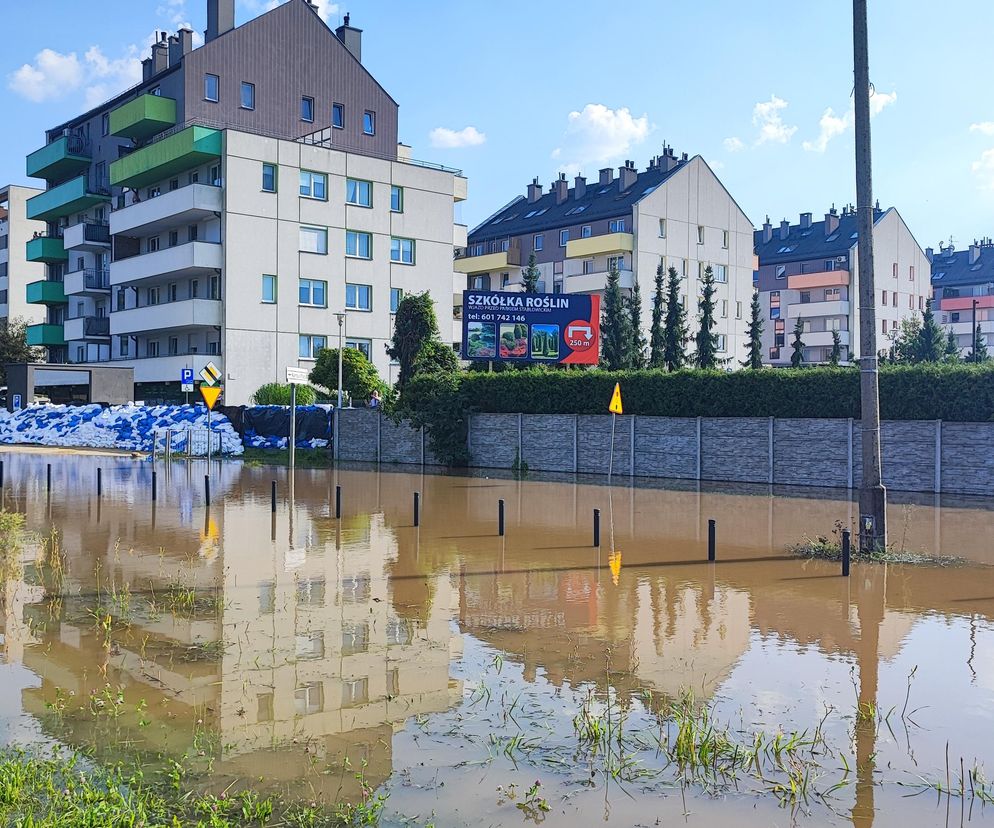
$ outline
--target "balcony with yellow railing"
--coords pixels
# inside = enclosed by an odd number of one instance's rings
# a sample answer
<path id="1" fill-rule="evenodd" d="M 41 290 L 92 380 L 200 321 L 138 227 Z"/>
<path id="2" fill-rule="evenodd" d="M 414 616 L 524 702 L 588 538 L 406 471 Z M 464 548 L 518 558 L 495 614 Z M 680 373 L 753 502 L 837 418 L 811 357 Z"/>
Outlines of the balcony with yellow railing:
<path id="1" fill-rule="evenodd" d="M 850 272 L 846 270 L 833 270 L 806 274 L 800 274 L 788 276 L 788 289 L 795 290 L 803 290 L 816 288 L 849 286 L 850 282 Z"/>
<path id="2" fill-rule="evenodd" d="M 519 247 L 510 247 L 505 251 L 466 257 L 455 260 L 454 269 L 459 272 L 471 275 L 481 273 L 498 272 L 521 266 L 521 252 Z"/>
<path id="3" fill-rule="evenodd" d="M 571 240 L 566 243 L 566 258 L 588 258 L 600 255 L 605 255 L 628 252 L 632 252 L 634 248 L 634 238 L 632 233 L 618 232 Z"/>

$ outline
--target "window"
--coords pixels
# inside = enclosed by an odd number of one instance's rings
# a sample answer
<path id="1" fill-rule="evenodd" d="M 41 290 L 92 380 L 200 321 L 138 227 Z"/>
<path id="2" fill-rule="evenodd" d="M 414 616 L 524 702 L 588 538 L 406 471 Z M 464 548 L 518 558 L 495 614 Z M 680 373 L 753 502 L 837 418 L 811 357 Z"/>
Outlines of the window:
<path id="1" fill-rule="evenodd" d="M 883 318 L 882 323 L 882 333 L 885 334 L 887 333 L 887 320 Z"/>
<path id="2" fill-rule="evenodd" d="M 592 233 L 591 226 L 585 225 L 581 227 L 581 238 L 587 238 L 591 237 Z"/>
<path id="3" fill-rule="evenodd" d="M 714 266 L 714 273 L 715 281 L 719 283 L 727 283 L 727 266 L 723 264 L 718 264 Z"/>
<path id="4" fill-rule="evenodd" d="M 299 192 L 301 196 L 321 200 L 327 200 L 327 175 L 323 173 L 312 172 L 305 170 L 300 170 L 300 177 Z"/>
<path id="5" fill-rule="evenodd" d="M 363 132 L 367 135 L 375 135 L 375 112 L 366 110 L 364 113 L 363 122 Z"/>
<path id="6" fill-rule="evenodd" d="M 101 132 L 102 136 L 107 136 L 109 133 L 110 114 L 108 112 L 102 114 L 101 125 Z"/>
<path id="7" fill-rule="evenodd" d="M 255 110 L 255 85 L 247 82 L 241 82 L 241 108 L 251 110 Z"/>
<path id="8" fill-rule="evenodd" d="M 915 269 L 913 265 L 909 266 L 909 279 L 910 281 L 914 281 L 915 277 Z"/>
<path id="9" fill-rule="evenodd" d="M 301 98 L 301 120 L 307 122 L 314 122 L 314 99 L 311 97 L 305 96 Z"/>
<path id="10" fill-rule="evenodd" d="M 924 310 L 924 297 L 919 295 L 918 300 L 918 308 L 920 311 Z"/>
<path id="11" fill-rule="evenodd" d="M 705 274 L 705 265 L 703 261 L 699 261 L 698 264 L 698 279 L 703 281 Z"/>
<path id="12" fill-rule="evenodd" d="M 179 180 L 175 178 L 169 181 L 169 191 L 175 191 L 179 189 Z"/>
<path id="13" fill-rule="evenodd" d="M 220 165 L 212 165 L 209 172 L 210 178 L 210 183 L 214 186 L 221 186 L 222 181 L 221 178 L 221 169 Z"/>
<path id="14" fill-rule="evenodd" d="M 157 186 L 147 187 L 146 194 L 146 198 L 149 199 L 157 197 L 161 194 L 161 188 Z"/>
<path id="15" fill-rule="evenodd" d="M 323 307 L 327 307 L 327 282 L 320 280 L 314 280 L 302 278 L 299 281 L 299 304 L 308 306 Z"/>
<path id="16" fill-rule="evenodd" d="M 658 234 L 659 238 L 666 238 L 666 219 L 660 217 L 658 224 Z"/>
<path id="17" fill-rule="evenodd" d="M 348 707 L 366 703 L 368 700 L 368 678 L 362 678 L 360 679 L 354 679 L 344 680 L 342 686 L 343 691 L 342 700 L 342 707 Z"/>
<path id="18" fill-rule="evenodd" d="M 621 271 L 625 270 L 625 259 L 623 255 L 610 257 L 607 259 L 608 264 L 608 270 L 616 270 Z"/>
<path id="19" fill-rule="evenodd" d="M 179 351 L 179 342 L 178 337 L 169 337 L 167 343 L 167 349 L 168 355 L 173 356 L 178 355 Z"/>
<path id="20" fill-rule="evenodd" d="M 886 290 L 882 291 L 882 303 L 885 307 L 888 303 L 888 293 Z"/>
<path id="21" fill-rule="evenodd" d="M 296 715 L 308 715 L 317 713 L 323 711 L 323 684 L 319 681 L 314 681 L 295 689 L 294 694 L 294 703 Z"/>
<path id="22" fill-rule="evenodd" d="M 840 288 L 827 288 L 824 293 L 824 297 L 825 301 L 836 301 L 840 300 L 841 296 L 841 292 Z"/>
<path id="23" fill-rule="evenodd" d="M 391 250 L 390 257 L 392 262 L 407 264 L 415 264 L 415 241 L 412 239 L 392 237 L 391 240 Z"/>
<path id="24" fill-rule="evenodd" d="M 697 228 L 697 244 L 704 244 L 705 230 L 704 226 L 699 225 Z"/>
<path id="25" fill-rule="evenodd" d="M 775 278 L 782 279 L 786 277 L 786 265 L 777 265 L 775 269 Z"/>
<path id="26" fill-rule="evenodd" d="M 897 307 L 898 303 L 898 293 L 899 292 L 895 291 L 892 294 L 892 305 L 893 307 Z"/>
<path id="27" fill-rule="evenodd" d="M 190 281 L 189 295 L 191 299 L 199 298 L 199 280 L 194 279 Z M 275 298 L 275 289 L 273 292 Z"/>
<path id="28" fill-rule="evenodd" d="M 841 324 L 842 320 L 839 318 L 831 318 L 826 321 L 826 330 L 833 331 L 838 331 L 842 330 Z"/>
<path id="29" fill-rule="evenodd" d="M 209 298 L 212 300 L 220 300 L 220 277 L 215 275 L 210 277 L 209 286 Z"/>
<path id="30" fill-rule="evenodd" d="M 347 180 L 346 203 L 366 207 L 372 207 L 372 182 L 349 178 Z"/>
<path id="31" fill-rule="evenodd" d="M 301 226 L 299 230 L 299 248 L 301 252 L 327 254 L 327 229 L 323 228 Z"/>
<path id="32" fill-rule="evenodd" d="M 367 311 L 371 310 L 371 286 L 358 284 L 350 284 L 346 283 L 346 308 L 349 309 Z"/>
<path id="33" fill-rule="evenodd" d="M 390 210 L 393 212 L 402 213 L 404 210 L 404 188 L 393 184 L 391 187 L 390 200 Z"/>
<path id="34" fill-rule="evenodd" d="M 775 361 L 780 359 L 780 348 L 774 347 L 769 348 L 769 357 L 771 361 Z"/>
<path id="35" fill-rule="evenodd" d="M 569 233 L 568 229 L 560 230 L 559 243 L 560 247 L 564 247 L 567 245 L 569 238 Z"/>
<path id="36" fill-rule="evenodd" d="M 346 339 L 345 343 L 345 347 L 357 350 L 364 354 L 367 359 L 371 360 L 372 341 L 367 339 Z"/>
<path id="37" fill-rule="evenodd" d="M 204 79 L 204 97 L 206 101 L 219 102 L 219 76 L 211 74 L 205 74 Z"/>
<path id="38" fill-rule="evenodd" d="M 609 221 L 609 231 L 613 233 L 621 232 L 625 232 L 625 219 L 617 219 Z"/>
<path id="39" fill-rule="evenodd" d="M 150 237 L 147 241 L 147 252 L 150 253 L 158 251 L 160 248 L 160 241 L 159 237 Z"/>
<path id="40" fill-rule="evenodd" d="M 722 249 L 729 249 L 729 231 L 723 229 L 722 234 Z"/>
<path id="41" fill-rule="evenodd" d="M 801 291 L 799 297 L 802 304 L 811 302 L 811 295 L 810 291 Z"/>
<path id="42" fill-rule="evenodd" d="M 368 259 L 372 258 L 371 247 L 371 234 L 365 232 L 351 231 L 346 231 L 346 256 Z"/>
<path id="43" fill-rule="evenodd" d="M 262 303 L 277 303 L 277 277 L 274 275 L 262 275 Z M 191 286 L 191 294 L 193 289 Z"/>
<path id="44" fill-rule="evenodd" d="M 726 351 L 726 342 L 727 342 L 725 334 L 716 334 L 716 348 L 718 352 L 722 352 Z"/>
<path id="45" fill-rule="evenodd" d="M 785 320 L 779 319 L 774 322 L 774 346 L 780 348 L 785 347 Z"/>
<path id="46" fill-rule="evenodd" d="M 585 259 L 582 263 L 582 274 L 586 275 L 594 272 L 594 259 Z"/>
<path id="47" fill-rule="evenodd" d="M 277 165 L 264 163 L 262 166 L 262 190 L 265 192 L 277 192 Z"/>
<path id="48" fill-rule="evenodd" d="M 892 266 L 892 273 L 894 279 L 898 278 L 898 263 L 894 262 Z"/>
<path id="49" fill-rule="evenodd" d="M 319 351 L 327 347 L 327 340 L 326 336 L 301 334 L 299 337 L 299 357 L 302 359 L 316 359 Z"/>
<path id="50" fill-rule="evenodd" d="M 403 289 L 399 288 L 390 288 L 390 313 L 397 313 L 400 303 L 403 298 Z"/>
<path id="51" fill-rule="evenodd" d="M 178 299 L 178 283 L 170 283 L 167 287 L 167 302 L 176 302 Z"/>
<path id="52" fill-rule="evenodd" d="M 168 234 L 168 247 L 174 247 L 178 245 L 178 231 L 174 230 L 170 230 Z"/>
<path id="53" fill-rule="evenodd" d="M 340 103 L 333 103 L 332 108 L 332 126 L 339 129 L 344 128 L 344 105 Z"/>
<path id="54" fill-rule="evenodd" d="M 721 307 L 721 318 L 727 318 L 728 312 L 728 300 L 722 300 Z"/>
<path id="55" fill-rule="evenodd" d="M 742 319 L 742 302 L 737 300 L 736 305 L 736 319 Z"/>
<path id="56" fill-rule="evenodd" d="M 533 250 L 537 251 L 541 251 L 543 248 L 544 238 L 544 234 L 536 234 L 533 238 Z"/>
<path id="57" fill-rule="evenodd" d="M 159 357 L 159 345 L 158 341 L 148 341 L 146 344 L 146 357 Z"/>
<path id="58" fill-rule="evenodd" d="M 197 241 L 199 236 L 199 232 L 198 225 L 188 225 L 188 242 L 193 242 Z"/>
<path id="59" fill-rule="evenodd" d="M 119 336 L 119 356 L 125 357 L 129 355 L 130 341 L 130 337 L 126 335 Z"/>

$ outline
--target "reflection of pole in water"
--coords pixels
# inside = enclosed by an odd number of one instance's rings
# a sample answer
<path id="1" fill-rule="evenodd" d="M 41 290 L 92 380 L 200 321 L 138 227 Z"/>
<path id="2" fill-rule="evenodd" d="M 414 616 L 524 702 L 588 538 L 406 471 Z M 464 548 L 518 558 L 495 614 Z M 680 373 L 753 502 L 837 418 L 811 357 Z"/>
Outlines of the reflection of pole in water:
<path id="1" fill-rule="evenodd" d="M 861 572 L 862 580 L 857 596 L 857 610 L 860 628 L 860 638 L 856 652 L 859 670 L 858 706 L 855 729 L 856 755 L 856 791 L 852 817 L 853 825 L 857 828 L 871 828 L 874 818 L 874 781 L 877 717 L 877 699 L 879 676 L 879 641 L 880 627 L 884 618 L 886 601 L 886 564 L 883 564 L 883 576 L 873 577 L 866 571 Z M 880 596 L 876 596 L 878 577 L 880 581 Z"/>
<path id="2" fill-rule="evenodd" d="M 295 476 L 291 468 L 289 475 L 288 486 L 288 533 L 289 549 L 293 551 L 295 547 L 294 540 L 294 526 L 295 504 Z"/>

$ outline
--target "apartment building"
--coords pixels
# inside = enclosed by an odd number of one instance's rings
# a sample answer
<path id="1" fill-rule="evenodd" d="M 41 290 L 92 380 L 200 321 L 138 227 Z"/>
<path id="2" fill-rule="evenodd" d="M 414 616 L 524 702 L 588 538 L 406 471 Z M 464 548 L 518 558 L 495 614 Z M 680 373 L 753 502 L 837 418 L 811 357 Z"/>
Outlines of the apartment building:
<path id="1" fill-rule="evenodd" d="M 458 171 L 414 160 L 397 140 L 398 106 L 361 63 L 361 31 L 346 22 L 332 33 L 308 0 L 290 0 L 236 29 L 233 0 L 209 0 L 205 46 L 192 49 L 192 32 L 161 33 L 144 65 L 144 82 L 102 106 L 48 132 L 48 144 L 28 158 L 28 173 L 48 180 L 48 190 L 27 203 L 29 214 L 48 223 L 52 247 L 64 248 L 67 265 L 49 264 L 47 279 L 64 285 L 65 303 L 49 305 L 48 318 L 36 338 L 49 349 L 49 361 L 132 364 L 140 399 L 180 399 L 179 371 L 213 362 L 223 368 L 226 403 L 245 403 L 262 383 L 285 380 L 285 367 L 309 367 L 321 349 L 343 343 L 366 353 L 386 381 L 395 380 L 396 370 L 385 353 L 397 304 L 406 292 L 429 291 L 446 314 L 451 300 L 453 244 L 464 244 L 465 229 L 453 224 L 453 205 L 466 197 L 466 181 Z"/>
<path id="2" fill-rule="evenodd" d="M 522 270 L 533 253 L 540 272 L 540 291 L 560 293 L 603 293 L 610 269 L 618 269 L 622 287 L 629 292 L 637 280 L 643 297 L 643 328 L 648 332 L 651 319 L 651 300 L 657 266 L 675 267 L 684 280 L 683 296 L 692 335 L 695 330 L 700 287 L 706 267 L 711 265 L 717 284 L 717 333 L 720 355 L 733 368 L 745 357 L 747 316 L 752 294 L 753 270 L 752 223 L 701 157 L 677 156 L 671 147 L 664 147 L 662 154 L 652 159 L 645 170 L 638 170 L 630 160 L 617 170 L 601 169 L 597 181 L 589 184 L 583 176 L 575 177 L 572 188 L 562 173 L 545 192 L 537 179 L 527 186 L 526 195 L 517 197 L 469 233 L 467 248 L 459 252 L 455 270 L 466 275 L 465 288 L 483 290 L 521 290 Z"/>
<path id="3" fill-rule="evenodd" d="M 973 242 L 967 249 L 958 251 L 951 242 L 947 247 L 940 247 L 937 255 L 932 248 L 926 248 L 926 254 L 931 262 L 931 281 L 934 301 L 933 305 L 938 321 L 955 335 L 962 355 L 966 357 L 973 349 L 975 332 L 978 325 L 987 346 L 988 354 L 994 354 L 994 241 L 988 237 Z"/>
<path id="4" fill-rule="evenodd" d="M 857 219 L 855 210 L 847 205 L 840 213 L 833 205 L 821 221 L 814 221 L 811 213 L 801 213 L 798 224 L 790 224 L 785 218 L 775 230 L 768 216 L 761 230 L 755 232 L 755 246 L 758 259 L 758 286 L 764 320 L 763 349 L 767 363 L 778 367 L 791 364 L 793 334 L 797 319 L 801 319 L 804 363 L 811 364 L 825 363 L 831 358 L 834 330 L 839 334 L 842 362 L 849 362 L 860 355 L 858 286 Z M 921 313 L 930 291 L 927 276 L 930 262 L 896 209 L 874 209 L 873 237 L 874 251 L 874 281 L 877 292 L 876 315 L 879 327 L 876 340 L 877 352 L 886 351 L 902 319 Z"/>
<path id="5" fill-rule="evenodd" d="M 29 261 L 27 257 L 27 246 L 31 244 L 35 246 L 44 243 L 35 238 L 45 231 L 45 224 L 35 221 L 29 221 L 26 217 L 26 201 L 41 191 L 32 188 L 12 185 L 0 188 L 0 324 L 5 324 L 8 319 L 23 319 L 30 323 L 38 323 L 44 320 L 44 307 L 28 302 L 27 289 L 29 284 L 44 280 L 45 274 L 44 265 L 36 261 Z"/>

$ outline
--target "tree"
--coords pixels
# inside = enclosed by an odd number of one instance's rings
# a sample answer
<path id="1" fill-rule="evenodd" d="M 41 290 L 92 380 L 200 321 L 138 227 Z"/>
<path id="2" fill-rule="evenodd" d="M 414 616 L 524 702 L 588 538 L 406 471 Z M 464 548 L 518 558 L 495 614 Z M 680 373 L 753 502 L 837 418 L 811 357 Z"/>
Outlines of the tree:
<path id="1" fill-rule="evenodd" d="M 359 349 L 345 347 L 342 362 L 342 390 L 354 401 L 366 401 L 370 399 L 374 391 L 385 392 L 385 386 L 373 365 Z M 337 391 L 339 349 L 323 349 L 318 352 L 316 363 L 309 375 L 310 381 L 331 391 Z"/>
<path id="2" fill-rule="evenodd" d="M 832 329 L 832 350 L 830 355 L 829 364 L 834 367 L 838 367 L 841 359 L 841 337 L 839 331 Z"/>
<path id="3" fill-rule="evenodd" d="M 5 365 L 15 363 L 41 362 L 44 358 L 42 350 L 27 344 L 27 321 L 19 317 L 15 317 L 4 322 L 0 319 L 0 384 L 6 385 L 7 381 Z"/>
<path id="4" fill-rule="evenodd" d="M 803 326 L 802 318 L 798 318 L 795 324 L 794 331 L 794 339 L 792 343 L 791 367 L 796 368 L 801 367 L 804 358 L 803 353 L 804 344 L 802 340 Z"/>
<path id="5" fill-rule="evenodd" d="M 755 370 L 762 369 L 762 343 L 761 338 L 763 330 L 763 323 L 761 315 L 761 309 L 758 291 L 754 291 L 750 312 L 750 321 L 747 329 L 748 345 L 748 355 L 746 360 L 741 363 L 745 367 Z"/>
<path id="6" fill-rule="evenodd" d="M 635 278 L 630 296 L 628 300 L 628 308 L 632 333 L 632 338 L 630 352 L 630 367 L 636 370 L 646 368 L 646 341 L 641 322 L 642 316 L 642 304 L 639 283 Z"/>
<path id="7" fill-rule="evenodd" d="M 899 322 L 897 331 L 891 333 L 890 361 L 897 364 L 916 364 L 919 360 L 918 356 L 922 324 L 921 317 L 916 315 L 911 317 L 906 317 Z"/>
<path id="8" fill-rule="evenodd" d="M 657 267 L 655 279 L 655 288 L 653 296 L 652 317 L 650 331 L 650 339 L 649 368 L 664 368 L 664 344 L 663 309 L 665 305 L 664 290 L 664 269 L 662 261 Z"/>
<path id="9" fill-rule="evenodd" d="M 717 349 L 717 336 L 712 332 L 715 325 L 715 302 L 714 298 L 716 290 L 712 268 L 708 266 L 705 271 L 701 298 L 699 302 L 700 324 L 696 339 L 696 352 L 695 359 L 697 367 L 703 369 L 716 369 L 718 364 Z"/>
<path id="10" fill-rule="evenodd" d="M 601 363 L 607 370 L 622 370 L 630 367 L 630 350 L 632 342 L 631 320 L 620 285 L 620 275 L 617 268 L 612 268 L 608 276 L 604 299 L 604 306 L 601 319 Z"/>
<path id="11" fill-rule="evenodd" d="M 687 362 L 685 343 L 687 338 L 686 311 L 680 299 L 680 291 L 681 279 L 675 268 L 671 266 L 668 271 L 666 299 L 666 314 L 663 333 L 663 363 L 668 371 L 675 371 L 684 367 Z"/>
<path id="12" fill-rule="evenodd" d="M 944 352 L 945 345 L 942 330 L 936 322 L 932 309 L 932 298 L 926 299 L 921 328 L 918 339 L 916 356 L 918 362 L 938 362 Z"/>
<path id="13" fill-rule="evenodd" d="M 959 363 L 961 360 L 960 355 L 960 351 L 956 336 L 951 329 L 947 331 L 947 335 L 944 345 L 943 363 Z M 973 355 L 972 350 L 967 354 L 966 359 L 969 363 L 973 361 Z"/>
<path id="14" fill-rule="evenodd" d="M 979 363 L 988 362 L 989 356 L 986 341 L 982 334 L 980 323 L 978 323 L 975 330 L 975 347 L 972 348 L 967 357 L 967 362 Z M 951 339 L 954 339 L 952 332 L 950 331 L 949 335 Z"/>
<path id="15" fill-rule="evenodd" d="M 449 372 L 457 371 L 459 367 L 459 358 L 451 347 L 437 338 L 426 348 L 417 364 L 416 374 L 428 373 Z"/>
<path id="16" fill-rule="evenodd" d="M 435 371 L 440 369 L 438 345 L 445 345 L 439 341 L 439 330 L 433 302 L 428 292 L 405 295 L 398 306 L 391 345 L 387 349 L 388 355 L 400 364 L 397 386 L 402 389 L 413 376 L 424 371 Z"/>
<path id="17" fill-rule="evenodd" d="M 538 284 L 541 273 L 537 266 L 535 254 L 532 252 L 529 257 L 527 267 L 521 270 L 522 276 L 523 292 L 533 294 L 538 293 Z"/>

